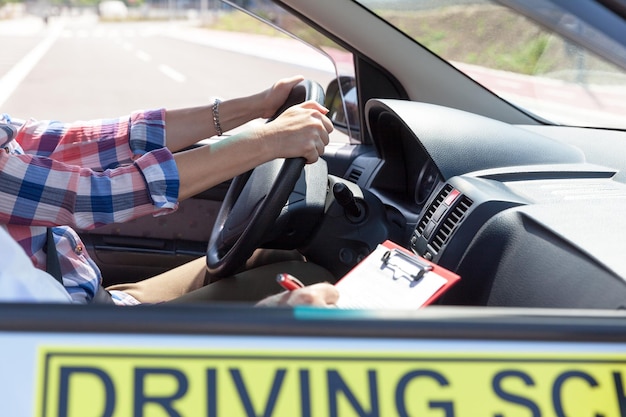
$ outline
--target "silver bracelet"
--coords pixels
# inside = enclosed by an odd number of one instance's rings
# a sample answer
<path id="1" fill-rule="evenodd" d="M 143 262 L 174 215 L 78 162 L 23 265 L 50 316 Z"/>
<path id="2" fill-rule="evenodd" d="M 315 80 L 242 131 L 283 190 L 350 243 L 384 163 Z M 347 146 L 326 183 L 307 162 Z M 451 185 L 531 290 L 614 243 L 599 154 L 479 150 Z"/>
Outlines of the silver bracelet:
<path id="1" fill-rule="evenodd" d="M 214 127 L 216 131 L 218 136 L 222 136 L 223 132 L 220 124 L 219 115 L 219 105 L 221 102 L 221 100 L 216 98 L 212 106 L 212 113 L 214 125 Z"/>

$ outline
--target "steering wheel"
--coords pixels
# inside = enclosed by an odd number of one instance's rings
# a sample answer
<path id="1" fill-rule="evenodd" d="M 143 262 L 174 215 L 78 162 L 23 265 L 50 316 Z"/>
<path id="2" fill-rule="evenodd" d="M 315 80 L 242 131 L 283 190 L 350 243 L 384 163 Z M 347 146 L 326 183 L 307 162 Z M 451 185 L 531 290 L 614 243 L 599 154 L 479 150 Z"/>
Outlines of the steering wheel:
<path id="1" fill-rule="evenodd" d="M 212 229 L 206 255 L 207 270 L 212 276 L 220 278 L 231 275 L 242 266 L 252 254 L 263 242 L 288 199 L 305 166 L 305 158 L 289 158 L 270 161 L 234 178 L 227 192 Z M 309 80 L 305 80 L 293 87 L 286 101 L 268 121 L 271 121 L 292 105 L 311 100 L 324 104 L 324 90 L 318 83 Z"/>

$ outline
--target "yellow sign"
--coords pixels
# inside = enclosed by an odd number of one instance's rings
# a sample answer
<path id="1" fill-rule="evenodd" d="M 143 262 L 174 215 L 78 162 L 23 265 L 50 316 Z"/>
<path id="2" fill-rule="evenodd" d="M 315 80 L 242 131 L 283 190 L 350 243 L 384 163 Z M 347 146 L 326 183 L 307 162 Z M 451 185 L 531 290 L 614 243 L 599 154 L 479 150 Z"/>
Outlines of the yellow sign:
<path id="1" fill-rule="evenodd" d="M 626 417 L 626 355 L 602 354 L 577 355 L 537 354 L 457 354 L 377 352 L 368 353 L 273 351 L 258 350 L 234 351 L 195 350 L 189 351 L 42 348 L 40 360 L 36 416 L 47 417 L 152 417 L 171 416 L 216 417 L 260 416 L 267 417 L 454 417 Z"/>

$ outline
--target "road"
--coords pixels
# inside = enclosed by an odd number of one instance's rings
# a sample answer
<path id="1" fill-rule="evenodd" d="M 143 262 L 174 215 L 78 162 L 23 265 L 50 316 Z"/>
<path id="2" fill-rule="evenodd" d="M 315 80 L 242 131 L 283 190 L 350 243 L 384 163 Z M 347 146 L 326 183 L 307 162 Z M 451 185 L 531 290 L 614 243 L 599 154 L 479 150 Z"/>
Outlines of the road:
<path id="1" fill-rule="evenodd" d="M 55 119 L 68 121 L 120 116 L 136 109 L 159 107 L 175 108 L 205 104 L 214 96 L 226 98 L 255 93 L 269 86 L 279 78 L 299 74 L 318 81 L 325 87 L 333 76 L 328 66 L 300 57 L 300 53 L 310 54 L 311 49 L 297 46 L 290 52 L 281 47 L 282 56 L 292 57 L 287 60 L 258 53 L 271 48 L 263 48 L 253 42 L 235 34 L 219 33 L 195 28 L 184 22 L 101 23 L 95 16 L 54 18 L 47 26 L 35 18 L 0 25 L 0 39 L 4 51 L 0 60 L 0 110 L 18 118 Z M 240 49 L 236 42 L 242 42 Z"/>

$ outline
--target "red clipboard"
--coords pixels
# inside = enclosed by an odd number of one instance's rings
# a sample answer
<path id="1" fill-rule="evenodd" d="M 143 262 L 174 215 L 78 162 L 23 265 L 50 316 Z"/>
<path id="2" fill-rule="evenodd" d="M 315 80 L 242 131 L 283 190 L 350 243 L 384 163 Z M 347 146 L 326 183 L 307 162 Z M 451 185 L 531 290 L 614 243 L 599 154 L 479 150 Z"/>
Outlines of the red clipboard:
<path id="1" fill-rule="evenodd" d="M 335 284 L 340 292 L 338 307 L 343 308 L 388 309 L 417 309 L 431 304 L 459 280 L 460 276 L 446 269 L 415 254 L 403 247 L 391 241 L 387 240 L 381 244 L 369 255 L 358 264 Z"/>
<path id="2" fill-rule="evenodd" d="M 437 299 L 457 282 L 461 278 L 457 274 L 434 263 L 429 261 L 422 257 L 417 255 L 403 247 L 391 241 L 387 240 L 381 244 L 390 249 L 394 249 L 399 250 L 411 255 L 419 258 L 423 262 L 427 263 L 432 266 L 434 272 L 445 279 L 447 282 L 429 298 L 423 306 L 429 305 Z"/>

